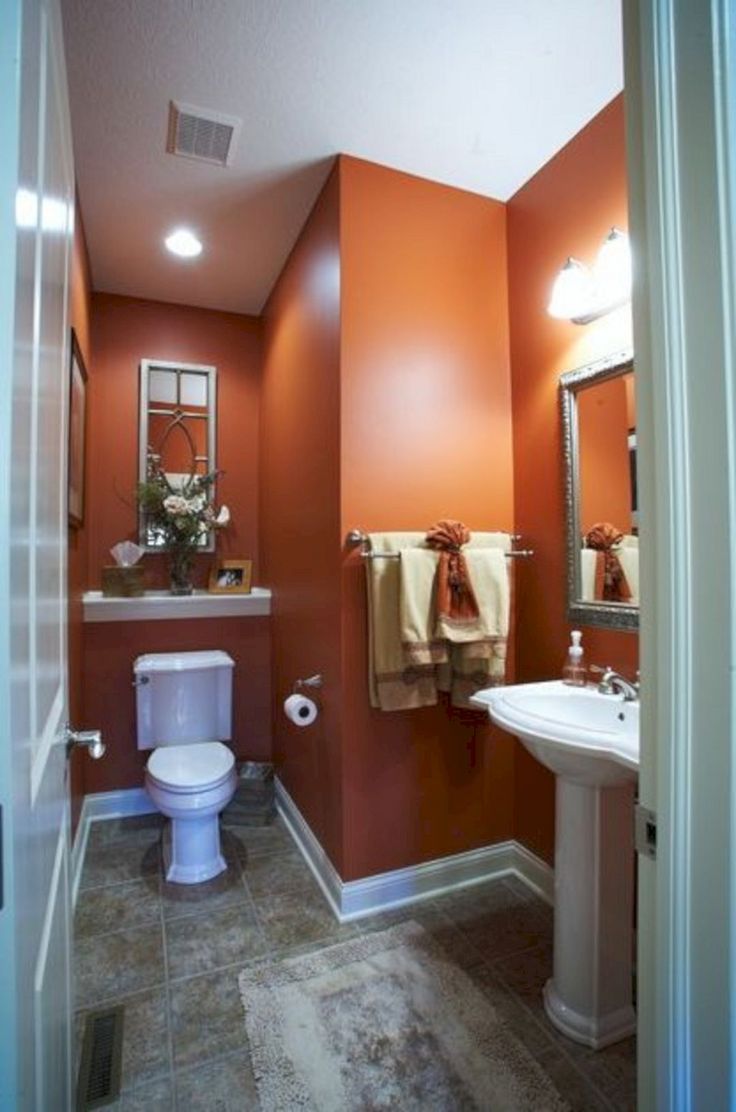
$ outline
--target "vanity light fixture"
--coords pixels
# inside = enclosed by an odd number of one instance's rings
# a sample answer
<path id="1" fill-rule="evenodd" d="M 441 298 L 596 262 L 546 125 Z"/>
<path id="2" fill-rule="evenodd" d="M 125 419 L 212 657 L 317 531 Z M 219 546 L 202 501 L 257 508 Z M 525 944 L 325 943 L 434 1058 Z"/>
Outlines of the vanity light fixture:
<path id="1" fill-rule="evenodd" d="M 171 253 L 183 258 L 193 258 L 198 256 L 202 251 L 202 242 L 188 229 L 181 227 L 176 229 L 165 238 L 165 246 Z"/>
<path id="2" fill-rule="evenodd" d="M 614 226 L 604 241 L 592 269 L 572 257 L 568 259 L 556 277 L 547 313 L 556 318 L 569 320 L 577 324 L 586 324 L 597 319 L 628 301 L 631 296 L 631 255 L 628 235 Z"/>

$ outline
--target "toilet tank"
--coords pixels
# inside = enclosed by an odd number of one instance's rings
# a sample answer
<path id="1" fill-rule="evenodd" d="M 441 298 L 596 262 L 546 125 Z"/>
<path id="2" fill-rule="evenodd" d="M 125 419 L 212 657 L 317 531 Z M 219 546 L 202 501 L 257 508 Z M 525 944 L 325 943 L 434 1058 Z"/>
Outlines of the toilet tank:
<path id="1" fill-rule="evenodd" d="M 168 745 L 194 744 L 209 741 L 225 741 L 231 739 L 232 680 L 234 660 L 223 650 L 142 655 L 134 663 L 137 710 L 137 748 L 145 750 Z"/>

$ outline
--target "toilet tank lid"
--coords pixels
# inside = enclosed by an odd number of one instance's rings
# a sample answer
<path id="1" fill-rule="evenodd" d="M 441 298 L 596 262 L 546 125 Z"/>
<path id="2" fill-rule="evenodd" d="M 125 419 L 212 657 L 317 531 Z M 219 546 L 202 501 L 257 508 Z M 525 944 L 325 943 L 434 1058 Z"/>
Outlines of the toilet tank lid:
<path id="1" fill-rule="evenodd" d="M 234 661 L 226 652 L 219 650 L 201 651 L 142 655 L 135 660 L 134 667 L 135 675 L 161 672 L 173 672 L 195 670 L 201 670 L 224 667 L 234 667 Z"/>

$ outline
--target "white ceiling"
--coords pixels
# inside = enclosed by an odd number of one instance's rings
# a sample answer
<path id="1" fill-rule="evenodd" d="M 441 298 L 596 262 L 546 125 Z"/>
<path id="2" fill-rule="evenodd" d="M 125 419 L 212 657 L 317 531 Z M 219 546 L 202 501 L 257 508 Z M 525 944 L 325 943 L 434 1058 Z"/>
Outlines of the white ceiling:
<path id="1" fill-rule="evenodd" d="M 63 0 L 65 31 L 77 174 L 96 290 L 249 313 L 259 313 L 328 172 L 332 156 L 344 152 L 505 201 L 622 88 L 620 0 Z M 165 153 L 170 99 L 241 117 L 243 124 L 232 166 L 226 169 L 185 160 Z M 163 235 L 180 223 L 195 228 L 205 243 L 198 260 L 179 262 L 163 250 Z"/>

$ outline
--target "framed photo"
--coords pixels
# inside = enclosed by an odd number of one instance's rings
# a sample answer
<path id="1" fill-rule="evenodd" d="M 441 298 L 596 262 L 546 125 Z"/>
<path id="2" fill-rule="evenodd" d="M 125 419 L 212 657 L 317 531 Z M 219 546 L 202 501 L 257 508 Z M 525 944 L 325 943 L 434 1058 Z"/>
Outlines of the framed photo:
<path id="1" fill-rule="evenodd" d="M 211 569 L 208 588 L 210 593 L 247 594 L 251 593 L 252 561 L 241 559 L 223 559 L 215 562 Z"/>
<path id="2" fill-rule="evenodd" d="M 68 520 L 71 527 L 78 528 L 84 523 L 85 481 L 86 398 L 87 382 L 87 372 L 79 345 L 73 328 L 71 334 L 69 420 L 68 459 Z"/>

